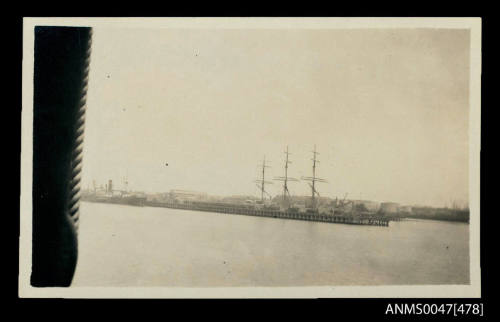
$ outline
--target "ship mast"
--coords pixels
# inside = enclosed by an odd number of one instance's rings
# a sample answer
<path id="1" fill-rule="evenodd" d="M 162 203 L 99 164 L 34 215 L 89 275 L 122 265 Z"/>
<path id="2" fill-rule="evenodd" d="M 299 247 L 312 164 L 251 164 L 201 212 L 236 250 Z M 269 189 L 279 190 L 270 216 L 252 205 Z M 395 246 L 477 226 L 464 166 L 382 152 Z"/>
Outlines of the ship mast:
<path id="1" fill-rule="evenodd" d="M 285 152 L 284 152 L 286 156 L 285 159 L 285 176 L 283 177 L 275 177 L 274 180 L 283 181 L 283 204 L 287 206 L 287 199 L 290 195 L 288 187 L 288 181 L 298 181 L 297 179 L 288 177 L 288 164 L 292 163 L 293 162 L 289 161 L 289 156 L 290 154 L 288 150 L 288 145 Z"/>
<path id="2" fill-rule="evenodd" d="M 122 188 L 121 192 L 122 196 L 128 194 L 128 183 L 129 185 L 128 176 L 128 168 L 126 168 L 125 172 L 125 176 L 122 177 Z"/>
<path id="3" fill-rule="evenodd" d="M 285 166 L 285 174 L 284 183 L 284 187 L 283 196 L 285 202 L 286 198 L 288 191 L 287 183 L 288 181 L 288 166 L 289 162 L 288 158 L 289 156 L 288 147 L 287 145 L 287 149 L 285 153 L 286 157 Z"/>
<path id="4" fill-rule="evenodd" d="M 314 150 L 310 152 L 314 153 L 313 154 L 312 162 L 313 161 L 312 177 L 302 177 L 302 180 L 308 181 L 312 181 L 309 184 L 311 188 L 311 194 L 312 192 L 311 199 L 311 207 L 312 209 L 316 209 L 316 195 L 320 196 L 318 192 L 315 187 L 316 182 L 322 182 L 326 183 L 327 181 L 321 178 L 317 177 L 316 176 L 316 164 L 320 162 L 317 158 L 317 155 L 320 153 L 316 151 L 316 145 L 314 145 Z"/>
<path id="5" fill-rule="evenodd" d="M 272 182 L 268 181 L 265 180 L 265 169 L 271 167 L 267 165 L 266 166 L 266 162 L 265 155 L 263 160 L 262 167 L 262 178 L 259 180 L 254 181 L 257 183 L 258 183 L 257 186 L 261 191 L 261 200 L 263 203 L 264 199 L 264 194 L 266 194 L 270 196 L 265 189 L 265 184 L 272 184 Z"/>

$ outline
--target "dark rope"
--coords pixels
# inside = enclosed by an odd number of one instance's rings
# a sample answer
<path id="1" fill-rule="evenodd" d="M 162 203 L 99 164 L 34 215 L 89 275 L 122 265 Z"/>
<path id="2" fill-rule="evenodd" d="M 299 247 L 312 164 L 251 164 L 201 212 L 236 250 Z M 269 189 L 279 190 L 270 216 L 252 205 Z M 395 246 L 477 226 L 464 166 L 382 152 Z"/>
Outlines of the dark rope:
<path id="1" fill-rule="evenodd" d="M 81 175 L 83 155 L 83 143 L 84 137 L 85 117 L 87 96 L 88 82 L 91 51 L 92 33 L 92 29 L 90 29 L 84 63 L 83 77 L 80 100 L 78 104 L 79 107 L 76 114 L 75 123 L 75 128 L 72 157 L 71 162 L 71 171 L 70 192 L 68 206 L 69 214 L 73 221 L 76 230 L 78 230 L 79 218 L 79 209 L 81 193 Z"/>
<path id="2" fill-rule="evenodd" d="M 70 286 L 76 266 L 78 249 L 77 234 L 79 215 L 80 184 L 81 178 L 84 126 L 91 43 L 91 28 L 81 27 L 60 27 L 36 26 L 35 30 L 33 132 L 33 223 L 31 284 L 36 287 L 59 286 Z"/>

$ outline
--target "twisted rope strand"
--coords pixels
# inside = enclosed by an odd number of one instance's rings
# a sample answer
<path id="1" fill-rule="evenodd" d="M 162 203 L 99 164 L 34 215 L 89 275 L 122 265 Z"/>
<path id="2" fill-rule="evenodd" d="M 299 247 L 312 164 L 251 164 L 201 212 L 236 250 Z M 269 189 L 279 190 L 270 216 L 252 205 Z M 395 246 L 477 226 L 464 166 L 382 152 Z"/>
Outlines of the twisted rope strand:
<path id="1" fill-rule="evenodd" d="M 83 146 L 84 136 L 85 118 L 88 84 L 90 63 L 92 36 L 92 29 L 90 29 L 86 52 L 84 62 L 83 79 L 80 99 L 78 103 L 78 110 L 76 114 L 76 121 L 73 146 L 73 152 L 71 158 L 71 167 L 68 208 L 69 214 L 74 224 L 76 230 L 78 230 L 79 220 L 79 204 L 81 192 L 81 175 L 83 155 Z"/>

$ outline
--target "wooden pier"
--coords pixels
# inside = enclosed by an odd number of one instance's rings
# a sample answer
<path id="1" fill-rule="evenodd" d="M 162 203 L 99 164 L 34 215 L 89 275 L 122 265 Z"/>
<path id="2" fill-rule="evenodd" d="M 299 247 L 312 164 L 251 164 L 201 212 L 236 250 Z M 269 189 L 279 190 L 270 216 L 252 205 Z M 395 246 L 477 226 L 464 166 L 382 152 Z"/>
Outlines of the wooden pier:
<path id="1" fill-rule="evenodd" d="M 182 203 L 162 202 L 148 201 L 144 206 L 158 207 L 188 210 L 209 212 L 225 214 L 241 215 L 276 218 L 309 221 L 357 225 L 388 226 L 391 219 L 373 215 L 356 216 L 346 215 L 331 215 L 315 213 L 289 212 L 265 209 L 255 209 L 251 207 L 242 205 L 226 205 L 219 203 Z"/>

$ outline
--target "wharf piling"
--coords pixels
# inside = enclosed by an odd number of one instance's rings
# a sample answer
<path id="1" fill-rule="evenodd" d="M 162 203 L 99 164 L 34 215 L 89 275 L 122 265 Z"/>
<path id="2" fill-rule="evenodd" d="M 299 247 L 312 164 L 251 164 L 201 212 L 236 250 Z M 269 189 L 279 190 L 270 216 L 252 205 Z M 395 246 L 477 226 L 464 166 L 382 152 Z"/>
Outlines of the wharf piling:
<path id="1" fill-rule="evenodd" d="M 144 206 L 159 207 L 177 209 L 200 211 L 227 214 L 254 216 L 286 219 L 332 223 L 349 224 L 356 225 L 389 226 L 390 218 L 386 218 L 379 216 L 363 216 L 341 215 L 332 215 L 313 213 L 294 212 L 265 209 L 257 209 L 241 205 L 232 205 L 204 203 L 183 203 L 163 202 L 149 201 Z"/>

